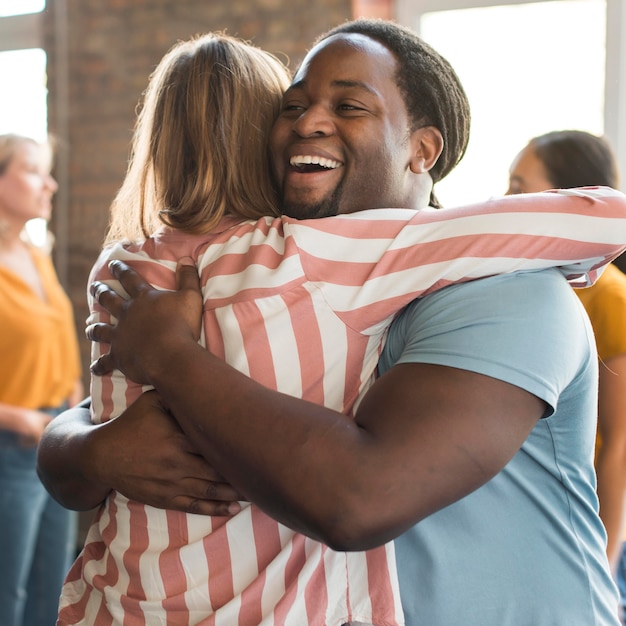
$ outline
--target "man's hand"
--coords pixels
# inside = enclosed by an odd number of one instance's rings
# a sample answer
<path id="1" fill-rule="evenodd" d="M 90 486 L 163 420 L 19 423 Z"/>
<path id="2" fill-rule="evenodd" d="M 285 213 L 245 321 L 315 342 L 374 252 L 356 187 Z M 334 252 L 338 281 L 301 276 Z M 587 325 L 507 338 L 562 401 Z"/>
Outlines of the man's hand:
<path id="1" fill-rule="evenodd" d="M 145 393 L 120 416 L 108 424 L 98 447 L 103 456 L 102 462 L 97 465 L 108 474 L 106 480 L 112 488 L 129 498 L 159 508 L 164 508 L 205 515 L 228 515 L 239 512 L 240 508 L 236 501 L 240 499 L 240 495 L 223 480 L 195 450 L 171 415 L 165 409 L 155 391 Z"/>
<path id="2" fill-rule="evenodd" d="M 46 430 L 39 446 L 38 471 L 43 483 L 58 501 L 69 509 L 86 510 L 98 505 L 113 488 L 131 499 L 159 508 L 165 508 L 205 515 L 233 515 L 241 509 L 237 501 L 243 499 L 204 460 L 191 445 L 174 420 L 163 407 L 156 392 L 146 392 L 117 419 L 95 426 L 90 422 L 88 409 L 76 408 L 56 418 Z"/>
<path id="3" fill-rule="evenodd" d="M 198 341 L 202 319 L 202 298 L 197 270 L 191 259 L 183 259 L 177 267 L 177 291 L 157 290 L 144 281 L 139 274 L 121 261 L 113 261 L 108 265 L 112 274 L 121 284 L 128 294 L 127 300 L 103 282 L 94 282 L 90 287 L 91 292 L 98 303 L 117 319 L 117 325 L 98 323 L 89 325 L 85 331 L 88 339 L 110 344 L 110 351 L 91 364 L 91 372 L 96 375 L 102 375 L 118 368 L 129 378 L 138 383 L 151 384 L 151 368 L 167 367 L 162 355 L 165 344 L 171 342 L 172 346 L 179 345 L 181 341 Z"/>

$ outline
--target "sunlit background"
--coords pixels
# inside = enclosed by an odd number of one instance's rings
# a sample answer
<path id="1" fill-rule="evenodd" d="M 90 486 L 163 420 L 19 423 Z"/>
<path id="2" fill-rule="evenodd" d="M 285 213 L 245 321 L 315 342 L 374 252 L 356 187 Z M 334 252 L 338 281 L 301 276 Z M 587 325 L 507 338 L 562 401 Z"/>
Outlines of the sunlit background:
<path id="1" fill-rule="evenodd" d="M 509 163 L 531 137 L 551 130 L 573 128 L 603 134 L 606 0 L 559 1 L 421 13 L 413 27 L 452 63 L 466 88 L 472 107 L 472 131 L 469 149 L 461 165 L 444 181 L 438 185 L 439 199 L 447 206 L 470 202 L 501 193 L 506 189 Z M 15 131 L 40 139 L 46 137 L 46 56 L 42 49 L 0 52 L 0 83 L 11 97 L 0 99 L 0 132 Z M 45 0 L 0 0 L 0 16 L 40 11 L 45 8 Z"/>
<path id="2" fill-rule="evenodd" d="M 30 136 L 37 140 L 44 140 L 47 135 L 47 120 L 46 53 L 41 49 L 20 50 L 0 52 L 0 82 L 3 86 L 3 92 L 12 96 L 0 98 L 0 133 L 11 132 Z M 0 0 L 0 17 L 39 12 L 45 8 L 45 0 Z M 42 245 L 46 238 L 47 224 L 41 218 L 29 222 L 26 227 L 29 234 L 35 243 Z"/>
<path id="3" fill-rule="evenodd" d="M 438 186 L 438 195 L 445 206 L 464 203 L 505 192 L 508 180 L 508 168 L 512 160 L 530 138 L 549 131 L 570 128 L 603 134 L 606 9 L 605 0 L 559 1 L 434 12 L 422 15 L 419 29 L 421 36 L 449 60 L 459 75 L 468 95 L 472 110 L 472 129 L 470 143 L 466 157 L 454 172 Z"/>
<path id="4" fill-rule="evenodd" d="M 0 98 L 0 133 L 13 132 L 29 135 L 37 139 L 45 139 L 47 130 L 46 115 L 47 90 L 46 85 L 46 53 L 40 49 L 23 50 L 0 52 L 0 82 L 3 86 L 3 92 L 12 96 Z M 45 8 L 45 0 L 0 0 L 0 17 L 39 12 Z"/>

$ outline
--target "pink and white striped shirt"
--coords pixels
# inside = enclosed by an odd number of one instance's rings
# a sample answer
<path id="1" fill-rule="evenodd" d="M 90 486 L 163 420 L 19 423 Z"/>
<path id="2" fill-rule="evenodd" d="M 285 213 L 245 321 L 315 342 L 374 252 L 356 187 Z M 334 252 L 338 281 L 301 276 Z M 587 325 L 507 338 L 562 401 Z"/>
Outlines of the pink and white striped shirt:
<path id="1" fill-rule="evenodd" d="M 626 246 L 626 196 L 606 188 L 509 196 L 465 208 L 437 210 L 378 209 L 323 219 L 299 221 L 284 217 L 241 222 L 228 217 L 209 235 L 192 236 L 166 228 L 140 245 L 114 246 L 104 250 L 93 269 L 91 279 L 105 280 L 119 289 L 107 269 L 109 259 L 123 259 L 159 289 L 174 289 L 176 261 L 185 255 L 194 258 L 201 276 L 204 303 L 202 343 L 233 366 L 268 387 L 350 414 L 372 381 L 388 327 L 399 309 L 415 298 L 453 283 L 499 273 L 559 266 L 574 286 L 591 284 L 604 266 Z M 352 621 L 388 626 L 403 624 L 392 543 L 366 552 L 338 553 L 273 521 L 254 505 L 245 504 L 242 511 L 231 518 L 207 517 L 157 509 L 130 501 L 115 491 L 105 501 L 91 527 L 84 549 L 68 575 L 62 594 L 59 624 L 128 625 L 339 625 Z M 117 417 L 144 389 L 115 371 L 112 376 L 92 378 L 92 411 L 96 423 Z M 91 321 L 110 319 L 90 298 Z M 93 344 L 93 358 L 100 356 L 101 345 Z"/>

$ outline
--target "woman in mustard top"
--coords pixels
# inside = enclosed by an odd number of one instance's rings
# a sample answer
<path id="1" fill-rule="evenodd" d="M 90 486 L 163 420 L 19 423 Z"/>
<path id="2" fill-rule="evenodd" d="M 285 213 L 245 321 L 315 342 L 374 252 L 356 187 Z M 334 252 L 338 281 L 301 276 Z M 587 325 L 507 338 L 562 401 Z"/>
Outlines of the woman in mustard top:
<path id="1" fill-rule="evenodd" d="M 599 376 L 598 436 L 595 461 L 600 514 L 607 531 L 607 555 L 618 582 L 622 599 L 622 610 L 626 609 L 626 550 L 623 550 L 626 522 L 626 276 L 617 266 L 621 261 L 621 257 L 616 264 L 609 265 L 600 278 L 592 287 L 576 291 L 591 321 L 596 341 L 600 361 Z M 583 131 L 566 130 L 551 132 L 532 139 L 511 164 L 508 193 L 525 193 L 541 191 L 546 189 L 601 185 L 617 188 L 619 184 L 616 159 L 610 145 L 605 139 Z"/>
<path id="2" fill-rule="evenodd" d="M 0 135 L 0 556 L 0 625 L 5 626 L 52 626 L 56 620 L 60 591 L 75 548 L 75 514 L 62 508 L 47 493 L 36 475 L 36 447 L 45 426 L 61 409 L 80 400 L 82 395 L 77 341 L 71 305 L 58 280 L 49 255 L 28 242 L 24 228 L 27 221 L 36 218 L 48 219 L 51 211 L 51 199 L 58 186 L 50 174 L 51 151 L 49 146 L 18 135 Z"/>

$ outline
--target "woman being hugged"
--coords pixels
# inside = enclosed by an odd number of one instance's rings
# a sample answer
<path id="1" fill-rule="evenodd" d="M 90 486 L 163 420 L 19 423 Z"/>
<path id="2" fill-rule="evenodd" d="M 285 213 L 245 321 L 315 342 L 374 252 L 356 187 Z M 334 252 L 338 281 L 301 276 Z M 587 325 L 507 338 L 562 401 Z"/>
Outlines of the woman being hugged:
<path id="1" fill-rule="evenodd" d="M 75 514 L 63 508 L 49 496 L 36 475 L 36 447 L 44 429 L 55 414 L 82 399 L 77 341 L 71 304 L 59 283 L 49 254 L 28 241 L 25 231 L 26 222 L 35 218 L 49 219 L 52 199 L 58 185 L 51 175 L 51 147 L 17 134 L 0 135 L 0 301 L 0 555 L 0 623 L 7 626 L 49 626 L 55 619 L 61 587 L 75 549 Z"/>

